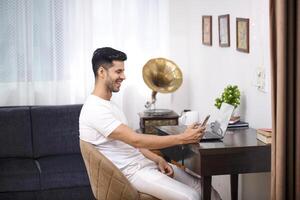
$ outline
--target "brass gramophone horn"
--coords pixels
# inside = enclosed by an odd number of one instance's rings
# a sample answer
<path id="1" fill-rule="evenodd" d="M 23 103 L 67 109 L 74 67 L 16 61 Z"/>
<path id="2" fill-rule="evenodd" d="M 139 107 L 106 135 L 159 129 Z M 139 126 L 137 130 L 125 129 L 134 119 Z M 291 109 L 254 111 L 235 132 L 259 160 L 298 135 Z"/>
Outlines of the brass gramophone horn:
<path id="1" fill-rule="evenodd" d="M 157 92 L 162 93 L 170 93 L 176 91 L 181 85 L 183 80 L 183 76 L 181 71 L 179 67 L 172 61 L 165 58 L 153 58 L 155 59 L 151 59 L 144 65 L 143 70 L 143 77 L 144 81 L 151 90 L 152 88 L 152 101 L 146 103 L 145 108 L 149 108 L 154 104 L 156 100 L 156 96 Z"/>

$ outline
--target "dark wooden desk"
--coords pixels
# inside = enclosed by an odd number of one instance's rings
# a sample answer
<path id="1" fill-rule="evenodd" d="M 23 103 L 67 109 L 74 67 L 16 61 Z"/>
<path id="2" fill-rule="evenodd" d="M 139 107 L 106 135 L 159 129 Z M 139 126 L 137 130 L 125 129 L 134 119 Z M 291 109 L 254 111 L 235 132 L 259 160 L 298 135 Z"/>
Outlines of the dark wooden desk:
<path id="1" fill-rule="evenodd" d="M 231 193 L 232 199 L 236 200 L 238 197 L 238 174 L 243 173 L 268 172 L 271 167 L 271 145 L 260 142 L 256 138 L 256 129 L 246 128 L 248 129 L 240 129 L 227 131 L 223 141 L 207 142 L 201 142 L 198 144 L 192 144 L 162 149 L 161 152 L 171 159 L 178 160 L 181 154 L 183 159 L 193 159 L 194 164 L 198 166 L 195 172 L 199 174 L 202 178 L 202 199 L 206 200 L 210 199 L 211 189 L 211 179 L 213 175 L 221 175 L 230 174 L 231 178 Z M 182 128 L 175 126 L 160 126 L 156 127 L 161 135 L 179 134 Z"/>

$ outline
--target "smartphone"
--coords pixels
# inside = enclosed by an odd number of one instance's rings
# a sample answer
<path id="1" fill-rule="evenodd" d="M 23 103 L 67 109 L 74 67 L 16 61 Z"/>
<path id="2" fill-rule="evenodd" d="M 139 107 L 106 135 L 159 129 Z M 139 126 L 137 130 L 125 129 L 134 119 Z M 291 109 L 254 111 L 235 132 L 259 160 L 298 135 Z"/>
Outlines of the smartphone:
<path id="1" fill-rule="evenodd" d="M 203 122 L 201 123 L 201 127 L 205 127 L 207 123 L 209 118 L 210 118 L 210 115 L 207 115 Z"/>

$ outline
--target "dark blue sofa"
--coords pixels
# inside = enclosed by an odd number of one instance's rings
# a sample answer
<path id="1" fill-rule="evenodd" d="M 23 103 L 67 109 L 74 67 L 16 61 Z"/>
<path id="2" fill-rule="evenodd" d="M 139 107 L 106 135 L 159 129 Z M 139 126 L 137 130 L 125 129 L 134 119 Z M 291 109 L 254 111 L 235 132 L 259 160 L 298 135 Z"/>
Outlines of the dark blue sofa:
<path id="1" fill-rule="evenodd" d="M 0 200 L 20 199 L 41 200 L 85 200 L 94 199 L 90 186 L 84 163 L 80 152 L 79 141 L 79 116 L 82 105 L 67 105 L 65 106 L 29 106 L 7 107 L 0 107 Z"/>

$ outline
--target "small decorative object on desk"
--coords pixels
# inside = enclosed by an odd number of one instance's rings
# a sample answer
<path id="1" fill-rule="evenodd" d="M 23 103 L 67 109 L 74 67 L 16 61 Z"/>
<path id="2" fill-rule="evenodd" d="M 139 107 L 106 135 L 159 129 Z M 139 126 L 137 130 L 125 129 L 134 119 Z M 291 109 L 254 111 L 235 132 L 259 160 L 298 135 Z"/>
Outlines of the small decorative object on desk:
<path id="1" fill-rule="evenodd" d="M 234 124 L 240 121 L 240 116 L 232 116 L 230 119 L 229 124 Z"/>
<path id="2" fill-rule="evenodd" d="M 191 124 L 199 122 L 199 115 L 198 111 L 186 110 L 185 110 L 180 113 L 182 113 L 179 119 L 179 124 L 182 125 L 191 125 Z"/>
<path id="3" fill-rule="evenodd" d="M 240 106 L 240 92 L 238 86 L 236 85 L 230 86 L 232 85 L 228 85 L 224 90 L 221 96 L 221 97 L 215 99 L 215 105 L 219 110 L 220 108 L 222 103 L 224 102 L 234 106 L 236 109 L 239 104 Z"/>
<path id="4" fill-rule="evenodd" d="M 215 104 L 214 104 L 219 110 L 221 106 L 223 102 L 224 102 L 233 106 L 234 106 L 235 110 L 234 112 L 235 114 L 236 109 L 240 103 L 240 91 L 237 85 L 228 85 L 224 90 L 220 97 L 215 99 Z M 239 121 L 239 116 L 235 116 L 234 117 L 234 113 L 229 123 L 230 124 L 235 123 Z"/>
<path id="5" fill-rule="evenodd" d="M 267 144 L 271 144 L 272 140 L 272 129 L 270 128 L 261 128 L 257 129 L 257 139 Z"/>

